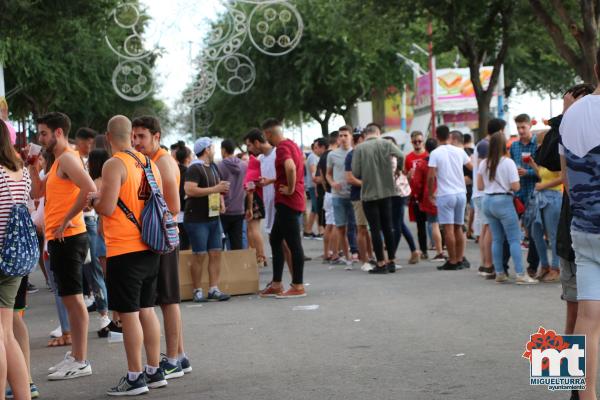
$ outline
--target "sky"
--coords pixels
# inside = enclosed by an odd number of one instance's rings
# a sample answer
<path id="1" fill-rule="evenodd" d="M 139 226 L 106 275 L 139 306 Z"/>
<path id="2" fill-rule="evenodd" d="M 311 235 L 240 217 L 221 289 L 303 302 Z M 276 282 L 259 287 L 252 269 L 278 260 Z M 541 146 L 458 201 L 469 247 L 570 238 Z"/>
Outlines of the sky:
<path id="1" fill-rule="evenodd" d="M 163 56 L 157 60 L 155 76 L 159 89 L 158 96 L 173 110 L 184 89 L 190 83 L 194 69 L 190 61 L 200 50 L 203 37 L 208 33 L 210 21 L 215 19 L 219 12 L 224 10 L 223 4 L 226 0 L 141 0 L 147 7 L 153 22 L 147 29 L 147 39 L 149 45 L 156 45 L 163 49 Z M 526 113 L 540 121 L 539 127 L 543 118 L 547 119 L 559 113 L 562 107 L 562 101 L 557 100 L 551 101 L 548 96 L 536 93 L 515 94 L 508 100 L 509 112 L 507 117 L 512 117 L 521 113 Z M 308 122 L 301 128 L 295 128 L 288 130 L 288 134 L 291 138 L 299 143 L 302 137 L 305 144 L 321 136 L 320 126 L 313 122 Z M 180 134 L 173 133 L 165 137 L 166 144 L 179 140 Z M 341 126 L 344 122 L 341 117 L 336 117 L 331 122 L 331 127 Z M 509 121 L 509 130 L 516 131 L 512 118 Z"/>

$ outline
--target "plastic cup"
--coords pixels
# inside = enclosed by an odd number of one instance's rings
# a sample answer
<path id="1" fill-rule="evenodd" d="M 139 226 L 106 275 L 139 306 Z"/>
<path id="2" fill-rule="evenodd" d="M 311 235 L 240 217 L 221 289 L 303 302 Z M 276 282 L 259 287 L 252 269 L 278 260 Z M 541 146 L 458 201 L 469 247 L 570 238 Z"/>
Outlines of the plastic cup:
<path id="1" fill-rule="evenodd" d="M 531 153 L 527 152 L 523 152 L 522 155 L 522 159 L 523 163 L 528 164 L 531 160 Z"/>
<path id="2" fill-rule="evenodd" d="M 41 152 L 42 147 L 39 145 L 32 143 L 29 145 L 29 149 L 28 154 L 26 160 L 26 164 L 28 165 L 32 165 L 36 163 L 38 159 Z"/>

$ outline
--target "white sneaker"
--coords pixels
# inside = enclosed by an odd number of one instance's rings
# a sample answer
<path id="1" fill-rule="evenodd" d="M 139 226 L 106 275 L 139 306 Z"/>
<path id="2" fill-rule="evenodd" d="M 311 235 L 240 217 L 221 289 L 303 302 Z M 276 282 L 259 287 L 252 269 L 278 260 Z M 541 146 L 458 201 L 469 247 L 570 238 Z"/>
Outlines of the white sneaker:
<path id="1" fill-rule="evenodd" d="M 93 296 L 83 296 L 84 300 L 84 301 L 86 308 L 91 306 L 94 302 L 95 300 Z"/>
<path id="2" fill-rule="evenodd" d="M 74 359 L 71 355 L 71 351 L 67 351 L 65 355 L 64 359 L 57 364 L 48 368 L 48 373 L 50 374 L 55 372 L 59 370 L 62 366 L 71 361 L 74 361 Z"/>
<path id="3" fill-rule="evenodd" d="M 353 270 L 353 265 L 352 267 L 353 262 L 351 260 L 347 260 L 349 261 L 346 261 L 346 266 L 345 264 L 344 270 L 350 271 Z"/>
<path id="4" fill-rule="evenodd" d="M 48 380 L 64 380 L 77 378 L 90 375 L 92 374 L 91 366 L 88 361 L 80 362 L 74 360 L 72 356 L 71 359 L 65 363 L 62 367 L 52 374 L 48 375 Z"/>
<path id="5" fill-rule="evenodd" d="M 56 329 L 50 332 L 50 334 L 49 334 L 51 338 L 58 338 L 62 336 L 62 330 L 60 324 Z"/>
<path id="6" fill-rule="evenodd" d="M 361 266 L 361 270 L 365 272 L 367 272 L 373 269 L 373 265 L 371 265 L 368 261 Z"/>
<path id="7" fill-rule="evenodd" d="M 399 264 L 395 264 L 396 269 L 399 270 L 403 268 L 403 266 Z"/>
<path id="8" fill-rule="evenodd" d="M 104 316 L 99 317 L 99 330 L 101 330 L 108 326 L 110 324 L 111 320 L 106 315 Z"/>
<path id="9" fill-rule="evenodd" d="M 517 274 L 516 280 L 515 283 L 519 285 L 523 285 L 538 284 L 539 282 L 538 280 L 531 277 L 526 273 L 522 273 L 524 274 Z"/>

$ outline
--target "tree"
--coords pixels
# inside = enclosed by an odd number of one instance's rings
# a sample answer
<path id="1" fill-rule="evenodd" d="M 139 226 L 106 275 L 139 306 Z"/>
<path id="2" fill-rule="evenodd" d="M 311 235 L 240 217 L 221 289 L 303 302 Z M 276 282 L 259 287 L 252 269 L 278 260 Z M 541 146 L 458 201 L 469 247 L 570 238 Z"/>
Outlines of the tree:
<path id="1" fill-rule="evenodd" d="M 480 135 L 484 134 L 485 128 L 490 117 L 490 103 L 497 85 L 502 67 L 507 57 L 513 38 L 513 31 L 514 26 L 513 11 L 516 5 L 516 0 L 490 0 L 478 2 L 465 2 L 438 0 L 421 0 L 409 6 L 426 12 L 420 15 L 421 19 L 431 18 L 433 27 L 432 38 L 434 42 L 436 52 L 447 52 L 456 47 L 465 59 L 470 72 L 470 77 L 474 90 L 478 108 Z M 480 77 L 480 67 L 488 62 L 493 68 L 488 87 L 484 89 Z"/>
<path id="2" fill-rule="evenodd" d="M 600 21 L 600 3 L 596 0 L 539 0 L 529 0 L 532 9 L 539 21 L 546 29 L 560 55 L 577 73 L 584 82 L 595 82 L 594 67 L 598 50 L 599 27 Z M 548 10 L 553 10 L 552 14 Z"/>
<path id="3" fill-rule="evenodd" d="M 320 123 L 323 136 L 329 134 L 329 120 L 335 113 L 348 120 L 350 108 L 360 99 L 368 99 L 374 87 L 384 88 L 392 84 L 400 84 L 403 76 L 395 55 L 396 49 L 377 32 L 377 24 L 367 24 L 365 29 L 357 29 L 361 17 L 369 11 L 357 0 L 322 2 L 314 2 L 307 0 L 295 1 L 305 23 L 304 33 L 299 44 L 292 52 L 280 57 L 272 57 L 261 54 L 249 46 L 242 49 L 255 63 L 256 77 L 253 87 L 246 93 L 234 97 L 220 92 L 218 88 L 205 107 L 214 114 L 214 123 L 210 133 L 228 136 L 238 134 L 267 116 L 274 116 L 297 122 L 301 114 L 309 117 Z"/>
<path id="4" fill-rule="evenodd" d="M 105 31 L 112 38 L 123 41 L 128 33 L 116 27 L 109 15 L 110 11 L 118 4 L 118 0 L 106 0 L 96 1 L 74 0 L 66 2 L 57 0 L 40 1 L 32 0 L 23 0 L 11 2 L 1 2 L 0 7 L 0 58 L 5 66 L 7 88 L 21 87 L 11 101 L 12 118 L 22 120 L 37 116 L 51 110 L 57 110 L 67 113 L 71 118 L 75 129 L 80 126 L 89 126 L 103 132 L 107 120 L 116 113 L 133 116 L 145 113 L 163 114 L 165 110 L 164 104 L 156 100 L 153 94 L 140 102 L 132 103 L 121 99 L 114 91 L 111 82 L 113 71 L 119 61 L 118 57 L 108 48 L 104 40 Z M 147 18 L 143 12 L 139 29 L 142 30 Z"/>

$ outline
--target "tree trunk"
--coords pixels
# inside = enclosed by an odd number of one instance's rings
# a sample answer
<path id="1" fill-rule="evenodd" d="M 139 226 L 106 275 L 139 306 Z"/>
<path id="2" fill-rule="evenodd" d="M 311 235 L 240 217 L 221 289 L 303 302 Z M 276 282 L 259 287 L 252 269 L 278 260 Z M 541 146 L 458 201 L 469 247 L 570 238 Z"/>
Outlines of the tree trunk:
<path id="1" fill-rule="evenodd" d="M 321 127 L 322 135 L 324 137 L 328 137 L 329 135 L 329 123 L 332 113 L 331 111 L 326 111 L 324 117 L 321 117 L 321 116 L 318 111 L 310 110 L 312 111 L 306 111 L 314 120 L 318 122 Z"/>
<path id="2" fill-rule="evenodd" d="M 577 73 L 587 83 L 595 83 L 594 66 L 596 62 L 598 27 L 600 20 L 600 6 L 596 0 L 580 0 L 580 13 L 575 20 L 569 13 L 562 0 L 552 0 L 552 7 L 548 7 L 540 0 L 528 0 L 535 15 L 548 32 L 554 43 L 560 55 Z M 577 47 L 572 47 L 565 36 L 565 32 L 569 32 L 577 44 Z M 554 18 L 554 14 L 558 14 L 558 21 Z M 553 10 L 552 14 L 547 10 Z"/>
<path id="3" fill-rule="evenodd" d="M 324 137 L 328 137 L 329 135 L 329 126 L 330 114 L 326 114 L 325 118 L 324 118 L 320 121 L 318 121 L 321 127 L 322 135 Z"/>
<path id="4" fill-rule="evenodd" d="M 486 136 L 487 132 L 487 125 L 490 118 L 490 106 L 491 98 L 486 99 L 482 99 L 482 102 L 478 101 L 478 119 L 479 123 L 478 138 L 480 140 Z"/>

